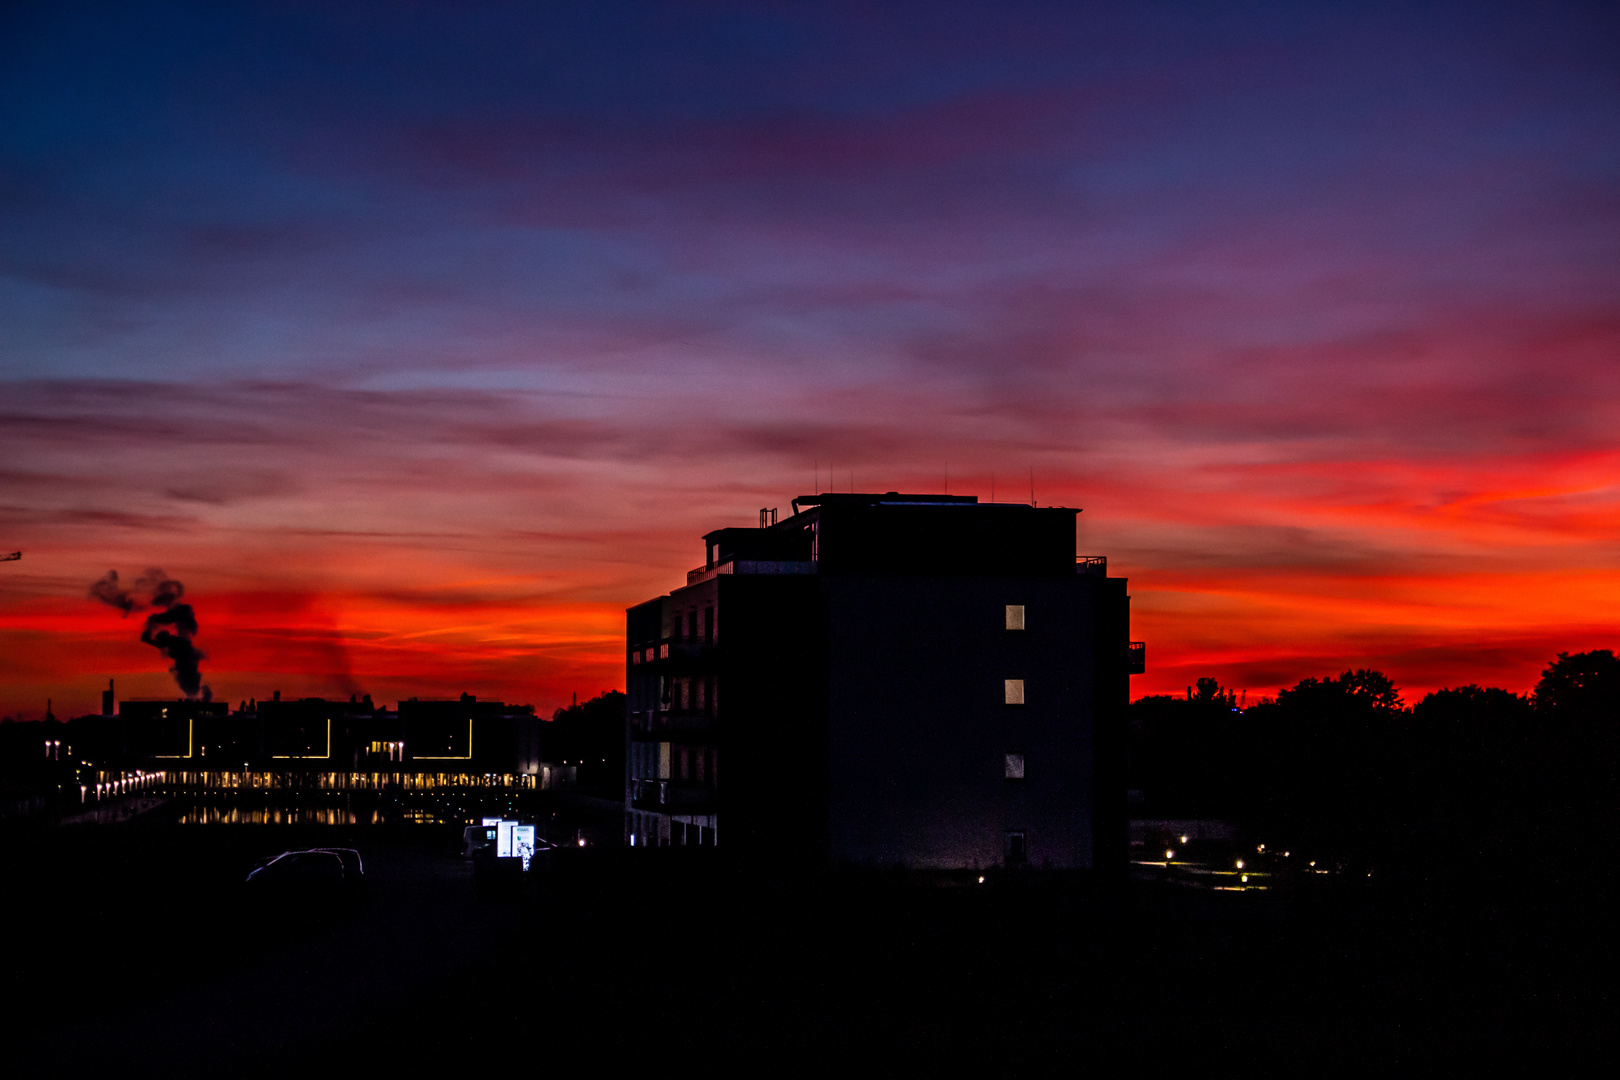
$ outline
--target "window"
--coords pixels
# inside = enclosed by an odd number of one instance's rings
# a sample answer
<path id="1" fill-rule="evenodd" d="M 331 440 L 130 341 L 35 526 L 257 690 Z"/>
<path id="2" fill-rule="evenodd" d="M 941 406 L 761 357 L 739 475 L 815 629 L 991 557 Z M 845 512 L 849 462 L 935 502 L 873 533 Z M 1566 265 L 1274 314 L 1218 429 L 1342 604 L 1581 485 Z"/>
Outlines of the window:
<path id="1" fill-rule="evenodd" d="M 715 611 L 713 607 L 705 607 L 704 616 L 704 642 L 713 644 L 715 637 Z"/>
<path id="2" fill-rule="evenodd" d="M 695 609 L 688 613 L 687 618 L 687 636 L 688 640 L 696 641 L 698 637 L 698 615 Z"/>
<path id="3" fill-rule="evenodd" d="M 1020 679 L 1005 679 L 1004 684 L 1004 699 L 1006 704 L 1013 705 L 1023 705 L 1025 701 L 1024 680 Z"/>
<path id="4" fill-rule="evenodd" d="M 1022 780 L 1025 776 L 1025 769 L 1024 754 L 1005 754 L 1005 778 L 1009 780 Z"/>
<path id="5" fill-rule="evenodd" d="M 1010 831 L 1005 834 L 1004 843 L 1004 855 L 1006 864 L 1020 864 L 1026 861 L 1027 855 L 1027 837 L 1025 831 Z"/>
<path id="6" fill-rule="evenodd" d="M 1025 629 L 1025 610 L 1024 605 L 1014 605 L 1010 604 L 1005 606 L 1005 628 L 1010 631 L 1016 630 L 1021 631 Z"/>

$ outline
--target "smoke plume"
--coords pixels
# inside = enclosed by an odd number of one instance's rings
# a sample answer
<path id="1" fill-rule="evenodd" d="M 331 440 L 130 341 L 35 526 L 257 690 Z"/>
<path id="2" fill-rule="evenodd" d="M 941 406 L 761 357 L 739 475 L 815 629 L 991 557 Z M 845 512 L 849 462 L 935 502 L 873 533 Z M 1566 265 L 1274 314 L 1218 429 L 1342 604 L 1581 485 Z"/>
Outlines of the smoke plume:
<path id="1" fill-rule="evenodd" d="M 109 605 L 120 609 L 126 617 L 138 604 L 131 592 L 122 587 L 116 570 L 110 570 L 107 574 L 91 585 L 89 594 L 91 598 L 100 600 Z"/>
<path id="2" fill-rule="evenodd" d="M 112 570 L 90 587 L 90 596 L 119 609 L 126 615 L 134 609 L 157 608 L 146 619 L 141 637 L 142 641 L 158 649 L 171 663 L 170 671 L 183 694 L 189 698 L 211 699 L 211 690 L 201 682 L 200 662 L 206 655 L 192 642 L 199 628 L 192 605 L 180 602 L 184 592 L 183 584 L 158 569 L 153 569 L 138 577 L 132 590 L 121 587 L 116 570 Z"/>

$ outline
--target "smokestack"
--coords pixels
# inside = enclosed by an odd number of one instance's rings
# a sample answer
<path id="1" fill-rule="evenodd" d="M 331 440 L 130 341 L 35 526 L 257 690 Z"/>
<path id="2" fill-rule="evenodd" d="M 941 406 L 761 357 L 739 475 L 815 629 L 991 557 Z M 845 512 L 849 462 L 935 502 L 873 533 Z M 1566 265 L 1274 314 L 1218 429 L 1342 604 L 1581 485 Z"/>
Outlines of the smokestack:
<path id="1" fill-rule="evenodd" d="M 101 693 L 102 703 L 102 707 L 101 712 L 103 716 L 110 716 L 114 715 L 114 703 L 115 699 L 114 690 L 114 680 L 109 679 L 109 687 Z"/>

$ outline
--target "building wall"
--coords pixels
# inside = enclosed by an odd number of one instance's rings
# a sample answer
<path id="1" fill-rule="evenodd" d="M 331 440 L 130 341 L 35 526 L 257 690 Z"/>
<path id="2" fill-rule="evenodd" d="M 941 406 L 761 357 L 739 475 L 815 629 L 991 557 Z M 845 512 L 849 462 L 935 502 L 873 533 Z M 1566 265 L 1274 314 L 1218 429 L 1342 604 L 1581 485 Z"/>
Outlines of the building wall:
<path id="1" fill-rule="evenodd" d="M 1024 832 L 1027 858 L 1033 865 L 1092 866 L 1094 578 L 1071 577 L 897 577 L 829 576 L 823 583 L 829 610 L 829 851 L 834 860 L 927 867 L 985 867 L 1003 862 L 1010 832 Z M 1025 607 L 1025 630 L 1006 630 L 1006 607 Z M 1005 703 L 1007 679 L 1024 680 L 1024 704 Z M 1024 778 L 1007 779 L 1007 754 L 1023 757 Z"/>

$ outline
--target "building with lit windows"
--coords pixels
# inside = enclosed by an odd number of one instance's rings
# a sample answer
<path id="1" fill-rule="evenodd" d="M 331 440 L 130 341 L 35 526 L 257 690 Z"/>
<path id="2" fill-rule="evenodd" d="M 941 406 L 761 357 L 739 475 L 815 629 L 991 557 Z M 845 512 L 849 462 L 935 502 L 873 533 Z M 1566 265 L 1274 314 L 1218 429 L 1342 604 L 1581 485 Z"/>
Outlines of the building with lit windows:
<path id="1" fill-rule="evenodd" d="M 125 700 L 117 713 L 77 718 L 66 725 L 76 756 L 95 766 L 100 783 L 121 783 L 127 776 L 159 776 L 168 790 L 215 790 L 245 788 L 294 788 L 362 790 L 462 787 L 550 788 L 568 782 L 576 767 L 542 761 L 542 723 L 531 706 L 515 706 L 463 694 L 459 699 L 402 701 L 392 710 L 375 706 L 369 696 L 346 701 L 311 698 L 282 700 L 278 692 L 271 700 L 248 703 L 233 711 L 227 703 L 189 700 Z"/>
<path id="2" fill-rule="evenodd" d="M 1142 671 L 1143 647 L 1130 641 L 1126 580 L 1107 575 L 1106 559 L 1076 556 L 1076 509 L 979 502 L 973 497 L 889 493 L 800 496 L 786 520 L 762 510 L 759 528 L 723 528 L 705 535 L 706 558 L 680 589 L 628 609 L 626 838 L 634 846 L 713 845 L 751 855 L 856 864 L 963 869 L 1015 863 L 1065 868 L 1124 867 L 1126 856 L 1125 725 L 1129 673 Z"/>

